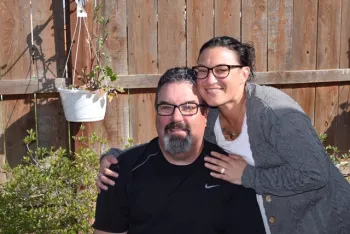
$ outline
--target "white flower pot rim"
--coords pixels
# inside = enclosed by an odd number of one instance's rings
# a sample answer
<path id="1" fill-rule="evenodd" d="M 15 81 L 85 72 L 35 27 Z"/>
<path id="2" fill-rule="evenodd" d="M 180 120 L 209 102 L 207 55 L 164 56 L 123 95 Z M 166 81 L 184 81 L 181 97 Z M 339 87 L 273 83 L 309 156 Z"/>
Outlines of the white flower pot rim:
<path id="1" fill-rule="evenodd" d="M 107 92 L 102 95 L 98 92 L 92 92 L 85 90 L 74 89 L 62 88 L 58 88 L 62 102 L 63 107 L 65 116 L 67 121 L 74 122 L 87 122 L 98 121 L 104 119 L 105 114 L 106 110 L 107 100 Z"/>

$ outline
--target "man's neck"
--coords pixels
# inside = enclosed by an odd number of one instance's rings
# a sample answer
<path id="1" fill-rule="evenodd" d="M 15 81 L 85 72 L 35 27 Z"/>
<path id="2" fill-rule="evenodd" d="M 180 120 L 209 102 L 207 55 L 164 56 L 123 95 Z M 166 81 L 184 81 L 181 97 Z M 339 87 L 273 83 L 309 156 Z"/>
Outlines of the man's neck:
<path id="1" fill-rule="evenodd" d="M 160 148 L 165 158 L 170 164 L 182 166 L 185 165 L 189 165 L 191 164 L 198 158 L 202 151 L 204 146 L 204 142 L 203 141 L 195 144 L 192 144 L 192 146 L 188 152 L 187 150 L 187 152 L 175 155 L 171 155 L 167 152 L 164 149 L 163 145 L 162 144 L 158 144 L 160 145 Z"/>

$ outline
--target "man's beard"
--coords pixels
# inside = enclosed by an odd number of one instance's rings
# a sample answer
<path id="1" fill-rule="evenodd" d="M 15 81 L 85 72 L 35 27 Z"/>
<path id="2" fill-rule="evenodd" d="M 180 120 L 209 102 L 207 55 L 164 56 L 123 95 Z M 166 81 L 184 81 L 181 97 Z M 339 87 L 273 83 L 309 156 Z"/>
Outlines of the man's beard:
<path id="1" fill-rule="evenodd" d="M 192 135 L 190 130 L 188 126 L 187 126 L 183 123 L 176 123 L 172 122 L 165 127 L 164 143 L 164 147 L 166 152 L 173 156 L 187 152 L 190 150 L 192 143 Z M 177 128 L 186 131 L 187 133 L 186 137 L 183 137 L 169 134 L 168 132 L 175 128 Z"/>

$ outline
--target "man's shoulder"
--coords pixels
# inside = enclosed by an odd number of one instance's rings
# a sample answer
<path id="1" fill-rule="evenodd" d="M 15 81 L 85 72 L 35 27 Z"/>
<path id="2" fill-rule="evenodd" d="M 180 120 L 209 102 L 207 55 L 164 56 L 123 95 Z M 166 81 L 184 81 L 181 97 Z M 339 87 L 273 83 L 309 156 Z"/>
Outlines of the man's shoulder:
<path id="1" fill-rule="evenodd" d="M 156 148 L 158 147 L 158 137 L 155 138 L 150 141 L 150 142 L 139 145 L 134 146 L 124 150 L 118 158 L 119 163 L 124 165 L 125 164 L 132 166 L 132 165 L 136 163 L 141 156 L 147 151 L 145 150 Z"/>
<path id="2" fill-rule="evenodd" d="M 213 151 L 227 155 L 227 154 L 222 148 L 217 145 L 206 140 L 204 140 L 204 146 L 203 151 L 205 152 L 209 152 Z"/>

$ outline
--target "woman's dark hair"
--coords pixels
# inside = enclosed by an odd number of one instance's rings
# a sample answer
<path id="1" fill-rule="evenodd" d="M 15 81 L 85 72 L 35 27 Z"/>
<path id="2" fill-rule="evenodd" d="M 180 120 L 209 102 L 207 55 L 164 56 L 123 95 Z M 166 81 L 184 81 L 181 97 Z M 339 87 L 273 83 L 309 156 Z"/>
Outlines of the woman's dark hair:
<path id="1" fill-rule="evenodd" d="M 248 43 L 242 43 L 234 38 L 226 36 L 223 36 L 219 37 L 215 37 L 204 43 L 200 49 L 199 55 L 206 49 L 210 48 L 219 47 L 223 47 L 231 50 L 235 52 L 237 56 L 240 65 L 247 66 L 250 68 L 251 73 L 249 77 L 248 81 L 251 81 L 255 77 L 254 73 L 255 61 L 255 50 L 252 44 Z"/>

